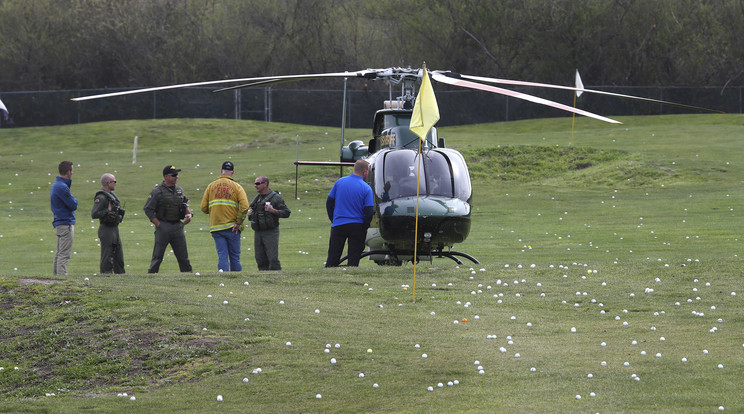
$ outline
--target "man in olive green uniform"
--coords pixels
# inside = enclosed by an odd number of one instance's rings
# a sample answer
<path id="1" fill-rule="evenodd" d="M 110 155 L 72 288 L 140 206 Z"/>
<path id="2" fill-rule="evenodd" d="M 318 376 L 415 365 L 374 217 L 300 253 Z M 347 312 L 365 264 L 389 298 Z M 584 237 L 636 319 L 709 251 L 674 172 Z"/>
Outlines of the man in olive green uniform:
<path id="1" fill-rule="evenodd" d="M 152 258 L 148 273 L 158 273 L 167 245 L 170 244 L 177 259 L 181 272 L 192 272 L 192 267 L 189 261 L 186 240 L 183 227 L 190 222 L 193 215 L 188 205 L 188 199 L 185 195 L 182 188 L 176 184 L 180 170 L 169 164 L 163 170 L 163 182 L 155 187 L 149 196 L 144 207 L 144 211 L 148 218 L 155 226 L 155 241 Z"/>
<path id="2" fill-rule="evenodd" d="M 123 219 L 125 212 L 121 205 L 117 195 L 114 193 L 117 181 L 114 175 L 107 173 L 102 175 L 101 179 L 102 189 L 97 192 L 94 199 L 94 203 L 91 212 L 91 217 L 94 219 L 98 218 L 100 222 L 98 233 L 101 249 L 100 274 L 113 273 L 121 274 L 125 273 L 122 245 L 118 225 Z"/>
<path id="3" fill-rule="evenodd" d="M 279 237 L 279 218 L 288 218 L 291 213 L 281 195 L 270 189 L 268 176 L 259 176 L 254 184 L 258 193 L 250 205 L 249 215 L 252 229 L 254 230 L 254 253 L 259 270 L 282 270 L 278 255 Z"/>

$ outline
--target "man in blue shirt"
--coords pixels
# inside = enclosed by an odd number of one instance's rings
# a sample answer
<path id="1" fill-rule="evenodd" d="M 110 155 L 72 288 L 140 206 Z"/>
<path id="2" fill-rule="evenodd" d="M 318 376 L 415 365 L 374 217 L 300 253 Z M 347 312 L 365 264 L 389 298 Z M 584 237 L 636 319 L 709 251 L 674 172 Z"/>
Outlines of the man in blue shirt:
<path id="1" fill-rule="evenodd" d="M 69 161 L 61 161 L 58 167 L 59 175 L 51 186 L 50 197 L 51 208 L 54 217 L 53 224 L 57 238 L 57 246 L 54 259 L 53 270 L 53 275 L 66 275 L 68 262 L 71 256 L 74 236 L 75 212 L 78 205 L 78 200 L 72 195 L 70 190 L 71 184 L 71 177 L 73 173 L 73 163 Z"/>
<path id="2" fill-rule="evenodd" d="M 328 216 L 332 223 L 326 267 L 337 267 L 345 244 L 348 239 L 348 266 L 358 266 L 365 245 L 366 233 L 371 221 L 374 210 L 374 201 L 372 189 L 365 180 L 369 172 L 369 163 L 363 159 L 355 162 L 353 173 L 336 181 L 328 196 L 326 204 Z"/>

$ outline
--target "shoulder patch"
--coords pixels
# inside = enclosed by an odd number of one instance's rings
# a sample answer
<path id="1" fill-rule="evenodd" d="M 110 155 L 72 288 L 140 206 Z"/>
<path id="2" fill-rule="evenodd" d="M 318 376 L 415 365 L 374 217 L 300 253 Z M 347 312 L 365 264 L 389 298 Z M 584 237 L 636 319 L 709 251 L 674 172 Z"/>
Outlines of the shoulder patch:
<path id="1" fill-rule="evenodd" d="M 100 201 L 99 197 L 98 199 L 97 197 L 94 201 L 95 203 L 99 203 Z"/>

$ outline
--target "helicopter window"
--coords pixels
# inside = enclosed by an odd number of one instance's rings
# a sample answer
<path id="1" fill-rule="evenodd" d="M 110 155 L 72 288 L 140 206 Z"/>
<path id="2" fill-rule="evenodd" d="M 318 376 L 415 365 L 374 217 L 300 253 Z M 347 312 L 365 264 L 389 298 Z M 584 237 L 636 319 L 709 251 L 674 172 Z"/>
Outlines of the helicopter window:
<path id="1" fill-rule="evenodd" d="M 394 141 L 389 142 L 389 146 L 414 149 L 418 148 L 420 138 L 410 130 L 408 126 L 402 126 L 400 127 L 396 127 L 390 128 L 382 132 L 381 136 L 389 136 L 394 138 Z M 432 128 L 427 135 L 427 140 L 422 143 L 422 148 L 431 148 L 433 143 L 436 139 L 437 134 L 435 128 Z"/>
<path id="2" fill-rule="evenodd" d="M 412 151 L 391 151 L 386 153 L 384 158 L 383 179 L 375 182 L 375 192 L 380 195 L 381 199 L 385 201 L 401 197 L 416 196 L 416 153 Z M 426 184 L 422 179 L 419 190 L 420 194 L 426 194 Z"/>
<path id="3" fill-rule="evenodd" d="M 472 190 L 469 173 L 464 158 L 457 152 L 445 150 L 450 164 L 454 186 L 454 196 L 464 201 L 469 202 L 472 195 Z"/>
<path id="4" fill-rule="evenodd" d="M 411 118 L 411 114 L 405 113 L 407 114 L 395 113 L 396 114 L 385 115 L 385 128 L 389 128 L 397 126 L 409 126 Z"/>
<path id="5" fill-rule="evenodd" d="M 458 152 L 446 149 L 435 149 L 424 153 L 424 165 L 426 173 L 427 188 L 428 194 L 441 196 L 458 198 L 465 202 L 469 202 L 472 195 L 472 189 L 468 171 L 464 160 Z"/>
<path id="6" fill-rule="evenodd" d="M 453 197 L 453 187 L 452 176 L 449 163 L 446 157 L 441 153 L 434 151 L 429 151 L 424 154 L 424 162 L 429 193 L 432 195 L 439 195 L 449 197 Z"/>

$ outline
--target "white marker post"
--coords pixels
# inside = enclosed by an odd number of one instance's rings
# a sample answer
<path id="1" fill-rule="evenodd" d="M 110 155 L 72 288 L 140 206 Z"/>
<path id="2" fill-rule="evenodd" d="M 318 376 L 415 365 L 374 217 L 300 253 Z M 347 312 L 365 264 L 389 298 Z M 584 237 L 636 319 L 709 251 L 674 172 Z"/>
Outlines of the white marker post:
<path id="1" fill-rule="evenodd" d="M 136 162 L 137 154 L 138 140 L 138 136 L 136 136 L 134 137 L 133 150 L 133 155 L 132 164 L 135 164 Z"/>

